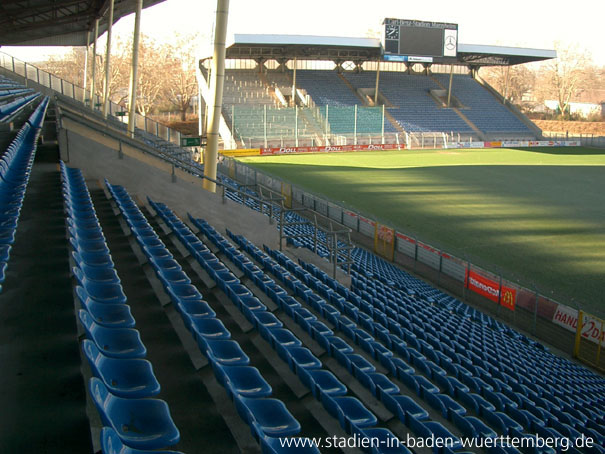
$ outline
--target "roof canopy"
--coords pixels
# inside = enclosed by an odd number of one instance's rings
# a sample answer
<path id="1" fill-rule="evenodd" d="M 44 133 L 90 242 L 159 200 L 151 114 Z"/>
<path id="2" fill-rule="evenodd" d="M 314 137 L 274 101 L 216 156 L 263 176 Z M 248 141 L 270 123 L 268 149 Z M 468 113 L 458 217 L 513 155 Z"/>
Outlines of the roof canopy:
<path id="1" fill-rule="evenodd" d="M 288 60 L 296 58 L 311 60 L 356 61 L 377 60 L 381 54 L 381 48 L 379 39 L 294 35 L 277 35 L 267 34 L 263 35 L 235 34 L 233 44 L 227 48 L 226 58 L 235 59 L 265 59 Z"/>
<path id="2" fill-rule="evenodd" d="M 109 6 L 109 0 L 1 0 L 0 5 L 0 45 L 20 45 L 27 46 L 46 45 L 79 46 L 86 45 L 87 37 L 87 32 L 92 30 L 95 18 L 100 18 L 99 27 L 99 35 L 107 29 L 107 18 L 103 18 Z M 115 0 L 114 7 L 114 24 L 121 18 L 134 12 L 136 8 L 136 0 Z M 144 8 L 160 3 L 165 0 L 142 0 Z"/>
<path id="3" fill-rule="evenodd" d="M 337 63 L 349 60 L 358 63 L 366 61 L 375 61 L 381 58 L 383 54 L 380 40 L 373 38 L 361 38 L 291 35 L 259 34 L 235 34 L 232 44 L 226 49 L 226 59 L 247 59 L 264 60 L 273 59 L 285 61 L 296 58 L 310 60 L 331 60 Z M 514 65 L 524 63 L 539 61 L 556 57 L 556 52 L 552 50 L 497 46 L 466 44 L 458 43 L 457 58 L 446 57 L 433 59 L 433 63 L 454 64 L 462 64 L 472 66 Z"/>

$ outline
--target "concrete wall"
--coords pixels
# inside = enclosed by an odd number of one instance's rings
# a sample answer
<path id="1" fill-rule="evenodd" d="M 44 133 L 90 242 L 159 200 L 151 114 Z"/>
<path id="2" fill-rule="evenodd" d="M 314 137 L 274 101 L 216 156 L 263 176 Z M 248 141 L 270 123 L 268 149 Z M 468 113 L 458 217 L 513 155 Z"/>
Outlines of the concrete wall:
<path id="1" fill-rule="evenodd" d="M 141 150 L 121 142 L 115 136 L 104 133 L 63 116 L 58 136 L 62 159 L 70 166 L 82 169 L 87 180 L 103 181 L 106 177 L 110 183 L 123 185 L 139 203 L 146 203 L 147 195 L 157 202 L 164 202 L 185 220 L 187 212 L 205 219 L 219 231 L 224 232 L 226 227 L 235 233 L 245 234 L 247 238 L 259 245 L 266 244 L 274 248 L 278 246 L 279 234 L 274 224 L 270 224 L 268 217 L 229 200 L 224 203 L 220 191 L 216 194 L 205 191 L 202 187 L 202 180 L 179 169 L 174 169 L 172 165 Z"/>

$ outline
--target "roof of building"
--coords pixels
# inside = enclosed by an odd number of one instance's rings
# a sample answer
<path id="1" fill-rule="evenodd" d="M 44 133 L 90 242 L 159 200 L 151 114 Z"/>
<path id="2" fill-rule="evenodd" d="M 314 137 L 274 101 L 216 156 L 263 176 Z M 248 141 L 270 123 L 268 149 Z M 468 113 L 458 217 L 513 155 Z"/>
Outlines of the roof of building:
<path id="1" fill-rule="evenodd" d="M 337 62 L 349 60 L 357 62 L 362 62 L 367 60 L 374 61 L 382 57 L 383 53 L 380 40 L 375 38 L 343 37 L 303 35 L 259 34 L 235 34 L 226 52 L 226 57 L 233 59 L 268 59 L 287 60 L 295 58 L 301 58 L 309 60 L 332 60 Z M 553 50 L 499 46 L 468 44 L 458 43 L 457 58 L 434 58 L 433 63 L 457 63 L 475 66 L 512 65 L 555 58 L 557 53 Z"/>
<path id="2" fill-rule="evenodd" d="M 76 46 L 83 46 L 87 44 L 87 32 L 92 31 L 95 19 L 100 17 L 99 26 L 99 35 L 106 31 L 108 23 L 106 12 L 109 7 L 109 0 L 2 0 L 0 4 L 0 46 L 16 45 L 31 46 L 43 45 Z M 132 13 L 136 10 L 136 0 L 115 0 L 114 7 L 114 23 L 123 17 Z M 142 0 L 144 8 L 163 2 L 165 0 Z"/>

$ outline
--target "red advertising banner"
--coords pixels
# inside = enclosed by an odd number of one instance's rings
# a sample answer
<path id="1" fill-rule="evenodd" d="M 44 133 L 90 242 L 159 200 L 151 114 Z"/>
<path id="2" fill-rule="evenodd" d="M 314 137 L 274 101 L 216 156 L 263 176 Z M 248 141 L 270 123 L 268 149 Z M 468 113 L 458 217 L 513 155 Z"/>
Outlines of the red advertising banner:
<path id="1" fill-rule="evenodd" d="M 500 283 L 485 277 L 471 270 L 468 273 L 466 282 L 467 288 L 485 297 L 494 302 L 498 303 L 500 292 Z M 502 296 L 500 299 L 500 304 L 505 307 L 511 310 L 514 310 L 516 298 L 516 289 L 504 286 L 502 286 Z"/>
<path id="2" fill-rule="evenodd" d="M 397 238 L 408 242 L 414 244 L 416 243 L 415 239 L 412 238 L 400 233 L 396 233 Z"/>
<path id="3" fill-rule="evenodd" d="M 332 146 L 310 147 L 287 147 L 265 148 L 260 148 L 260 155 L 267 155 L 292 154 L 305 153 L 315 153 L 338 152 L 363 151 L 374 151 L 400 149 L 405 148 L 405 145 L 399 144 L 370 144 L 368 145 L 352 145 Z"/>

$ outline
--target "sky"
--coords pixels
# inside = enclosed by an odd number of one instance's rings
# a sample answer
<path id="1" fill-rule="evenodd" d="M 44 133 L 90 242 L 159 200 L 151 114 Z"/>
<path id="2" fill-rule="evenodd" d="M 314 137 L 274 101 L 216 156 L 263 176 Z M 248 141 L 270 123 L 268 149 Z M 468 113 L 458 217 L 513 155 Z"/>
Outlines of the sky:
<path id="1" fill-rule="evenodd" d="M 595 0 L 576 0 L 572 3 L 549 0 L 509 0 L 502 2 L 435 0 L 428 1 L 380 0 L 357 2 L 350 0 L 305 0 L 300 2 L 288 0 L 230 0 L 228 36 L 234 33 L 312 35 L 362 37 L 370 30 L 380 30 L 382 20 L 386 17 L 458 23 L 459 27 L 459 42 L 467 44 L 486 44 L 547 49 L 553 49 L 556 40 L 565 46 L 576 46 L 581 50 L 587 50 L 596 64 L 605 66 L 605 48 L 602 37 L 602 19 L 605 7 Z M 168 0 L 143 11 L 141 26 L 142 32 L 162 41 L 171 41 L 176 33 L 186 34 L 199 32 L 202 38 L 201 48 L 209 48 L 216 6 L 216 0 Z M 27 61 L 36 61 L 54 51 L 48 48 L 40 49 L 5 47 L 3 51 Z M 132 31 L 134 20 L 132 15 L 120 20 L 113 29 L 116 35 L 128 36 Z"/>

